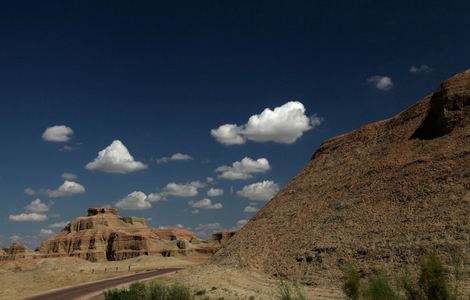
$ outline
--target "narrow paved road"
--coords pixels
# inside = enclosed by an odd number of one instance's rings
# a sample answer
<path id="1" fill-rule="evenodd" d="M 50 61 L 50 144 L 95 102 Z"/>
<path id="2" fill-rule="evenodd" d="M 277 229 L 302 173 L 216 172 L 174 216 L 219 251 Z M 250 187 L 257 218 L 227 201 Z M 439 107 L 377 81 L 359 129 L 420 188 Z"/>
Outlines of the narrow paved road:
<path id="1" fill-rule="evenodd" d="M 25 300 L 70 300 L 80 298 L 85 296 L 91 294 L 104 290 L 109 289 L 122 284 L 129 283 L 135 281 L 147 279 L 160 275 L 173 272 L 181 269 L 179 268 L 169 268 L 167 269 L 162 269 L 139 273 L 123 277 L 112 278 L 96 282 L 92 282 L 58 290 L 38 295 L 25 298 Z"/>

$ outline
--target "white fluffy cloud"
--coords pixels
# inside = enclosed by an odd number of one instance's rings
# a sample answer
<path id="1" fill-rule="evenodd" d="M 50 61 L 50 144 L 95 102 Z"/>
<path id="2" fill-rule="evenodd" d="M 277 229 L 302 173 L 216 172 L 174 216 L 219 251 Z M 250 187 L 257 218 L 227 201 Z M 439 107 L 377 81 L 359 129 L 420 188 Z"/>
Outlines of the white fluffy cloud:
<path id="1" fill-rule="evenodd" d="M 279 191 L 279 186 L 272 181 L 264 181 L 244 186 L 243 189 L 238 191 L 237 194 L 243 197 L 253 200 L 269 200 L 273 198 Z"/>
<path id="2" fill-rule="evenodd" d="M 73 174 L 74 173 L 65 172 L 63 173 L 62 173 L 61 177 L 65 180 L 75 180 L 77 179 L 77 175 Z"/>
<path id="3" fill-rule="evenodd" d="M 215 197 L 220 196 L 224 194 L 224 190 L 223 189 L 215 188 L 210 188 L 207 192 L 207 196 L 211 197 Z"/>
<path id="4" fill-rule="evenodd" d="M 427 65 L 423 64 L 419 66 L 412 65 L 409 70 L 410 73 L 427 73 L 432 72 L 432 68 L 431 68 Z"/>
<path id="5" fill-rule="evenodd" d="M 217 232 L 224 231 L 224 229 L 221 225 L 220 223 L 209 223 L 207 224 L 200 224 L 195 227 L 195 231 L 200 238 L 206 239 L 210 237 L 213 233 Z"/>
<path id="6" fill-rule="evenodd" d="M 235 229 L 239 230 L 240 229 L 247 223 L 248 223 L 248 220 L 244 219 L 237 221 L 236 226 L 235 224 Z"/>
<path id="7" fill-rule="evenodd" d="M 35 195 L 35 191 L 31 188 L 27 187 L 29 188 L 25 188 L 24 191 L 25 194 L 31 196 Z"/>
<path id="8" fill-rule="evenodd" d="M 238 126 L 235 124 L 224 124 L 215 129 L 211 129 L 211 135 L 220 143 L 227 145 L 245 144 L 246 142 L 246 138 L 242 136 L 242 134 L 243 126 Z"/>
<path id="9" fill-rule="evenodd" d="M 253 205 L 249 205 L 244 208 L 244 212 L 249 213 L 251 213 L 259 211 L 259 207 L 258 209 L 257 207 Z"/>
<path id="10" fill-rule="evenodd" d="M 42 189 L 36 191 L 30 188 L 25 188 L 24 193 L 30 196 L 37 195 L 42 195 L 46 196 L 50 198 L 56 198 L 72 196 L 73 195 L 87 192 L 83 185 L 73 181 L 65 180 L 63 184 L 56 189 L 50 190 L 52 189 L 45 189 L 47 190 Z"/>
<path id="11" fill-rule="evenodd" d="M 135 191 L 118 201 L 115 205 L 116 207 L 125 210 L 143 210 L 151 208 L 153 202 L 157 202 L 163 199 L 162 195 L 159 193 L 151 193 L 147 195 L 140 191 Z"/>
<path id="12" fill-rule="evenodd" d="M 64 125 L 58 125 L 56 126 L 48 127 L 44 132 L 42 136 L 42 137 L 45 141 L 56 142 L 66 142 L 70 140 L 71 136 L 72 134 L 73 136 L 73 131 L 71 128 Z"/>
<path id="13" fill-rule="evenodd" d="M 305 115 L 306 110 L 303 104 L 298 101 L 289 101 L 283 105 L 272 109 L 268 108 L 264 109 L 262 113 L 253 115 L 249 118 L 247 123 L 239 126 L 235 124 L 225 124 L 211 130 L 211 135 L 220 143 L 227 145 L 244 144 L 248 140 L 259 142 L 274 142 L 288 144 L 292 144 L 307 131 L 317 126 L 321 123 L 321 118 L 315 115 L 313 119 Z"/>
<path id="14" fill-rule="evenodd" d="M 193 160 L 193 159 L 190 155 L 181 153 L 176 153 L 168 157 L 163 157 L 157 160 L 157 163 L 162 164 L 162 163 L 166 163 L 172 161 L 182 161 Z"/>
<path id="15" fill-rule="evenodd" d="M 25 207 L 25 211 L 28 213 L 43 213 L 49 211 L 49 207 L 39 199 L 35 199 L 29 204 Z"/>
<path id="16" fill-rule="evenodd" d="M 205 187 L 205 184 L 199 181 L 192 181 L 194 182 L 186 183 L 179 183 L 171 182 L 166 185 L 162 190 L 161 194 L 164 196 L 187 197 L 192 197 L 198 195 L 198 189 Z"/>
<path id="17" fill-rule="evenodd" d="M 43 214 L 33 213 L 20 213 L 22 214 L 14 215 L 9 215 L 9 220 L 11 221 L 20 222 L 24 222 L 29 221 L 36 222 L 43 221 L 47 220 L 47 215 Z"/>
<path id="18" fill-rule="evenodd" d="M 53 230 L 49 229 L 41 229 L 39 235 L 41 236 L 39 237 L 47 238 L 53 235 L 54 235 L 54 234 Z"/>
<path id="19" fill-rule="evenodd" d="M 148 195 L 146 200 L 150 202 L 157 202 L 161 200 L 162 200 L 162 195 L 159 193 L 152 193 Z"/>
<path id="20" fill-rule="evenodd" d="M 219 209 L 223 208 L 223 205 L 220 203 L 212 203 L 212 201 L 210 199 L 206 198 L 198 201 L 189 201 L 188 204 L 192 207 L 196 209 Z"/>
<path id="21" fill-rule="evenodd" d="M 63 221 L 61 222 L 57 222 L 49 225 L 48 227 L 51 228 L 57 228 L 61 229 L 68 225 L 69 222 Z"/>
<path id="22" fill-rule="evenodd" d="M 118 140 L 114 140 L 111 145 L 100 151 L 94 161 L 87 164 L 85 168 L 89 170 L 99 171 L 111 173 L 116 173 L 123 174 L 132 172 L 140 170 L 147 168 L 147 165 L 141 162 L 135 161 L 133 156 L 129 152 L 126 146 L 122 142 Z"/>
<path id="23" fill-rule="evenodd" d="M 138 191 L 134 191 L 119 201 L 114 205 L 118 208 L 125 210 L 143 210 L 148 209 L 152 207 L 151 203 L 147 200 L 147 196 L 142 192 Z"/>
<path id="24" fill-rule="evenodd" d="M 376 75 L 368 78 L 367 81 L 368 83 L 373 85 L 376 88 L 383 91 L 387 91 L 391 90 L 393 86 L 393 82 L 391 78 L 387 76 Z"/>
<path id="25" fill-rule="evenodd" d="M 65 180 L 63 184 L 57 189 L 53 190 L 47 190 L 44 192 L 47 197 L 53 198 L 66 197 L 71 196 L 77 194 L 85 193 L 86 192 L 85 188 L 81 184 L 71 181 Z"/>
<path id="26" fill-rule="evenodd" d="M 217 168 L 216 172 L 220 173 L 219 178 L 231 180 L 239 180 L 252 178 L 254 173 L 264 173 L 271 169 L 269 162 L 266 158 L 261 158 L 254 160 L 249 157 L 244 157 L 241 161 L 237 161 L 232 164 L 232 166 L 228 166 L 224 165 Z"/>

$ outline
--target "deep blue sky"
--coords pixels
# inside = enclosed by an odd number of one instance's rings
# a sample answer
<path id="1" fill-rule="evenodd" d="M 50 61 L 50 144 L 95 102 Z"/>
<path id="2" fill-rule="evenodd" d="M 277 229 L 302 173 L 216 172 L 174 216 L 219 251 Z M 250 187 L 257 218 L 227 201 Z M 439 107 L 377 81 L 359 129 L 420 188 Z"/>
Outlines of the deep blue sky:
<path id="1" fill-rule="evenodd" d="M 200 224 L 219 223 L 222 228 L 232 228 L 239 220 L 248 219 L 254 214 L 242 211 L 251 201 L 236 194 L 243 186 L 265 180 L 272 180 L 282 187 L 304 166 L 322 141 L 367 123 L 392 116 L 434 90 L 443 79 L 470 67 L 470 5 L 468 1 L 408 1 L 180 1 L 165 4 L 154 1 L 4 1 L 0 4 L 0 146 L 0 243 L 8 244 L 12 235 L 22 236 L 24 243 L 35 244 L 40 229 L 48 229 L 49 224 L 83 215 L 88 207 L 114 204 L 133 191 L 157 192 L 169 182 L 184 183 L 212 176 L 217 180 L 211 187 L 223 188 L 226 194 L 211 199 L 224 205 L 223 209 L 205 210 L 193 215 L 187 201 L 204 199 L 208 187 L 199 190 L 199 195 L 191 198 L 168 197 L 167 201 L 155 202 L 150 210 L 122 211 L 122 215 L 134 215 L 152 218 L 151 226 L 173 226 L 180 224 L 194 228 Z M 324 119 L 321 125 L 306 132 L 293 144 L 247 142 L 243 145 L 222 146 L 210 134 L 210 130 L 226 123 L 245 124 L 250 116 L 261 113 L 263 109 L 281 106 L 289 100 L 298 100 L 305 106 L 307 117 L 316 114 Z M 85 169 L 85 165 L 116 139 L 124 143 L 136 160 L 149 165 L 147 169 L 126 174 L 113 174 Z M 221 165 L 229 165 L 246 157 L 268 159 L 272 169 L 246 180 L 232 181 L 218 179 L 214 170 Z M 55 189 L 63 183 L 62 172 L 75 173 L 87 192 L 69 197 L 50 199 L 44 195 L 27 196 L 23 191 L 27 187 L 35 189 Z M 49 205 L 48 220 L 40 222 L 16 222 L 9 220 L 9 216 L 23 213 L 26 205 L 36 198 Z M 41 137 L 45 129 L 54 125 L 65 125 L 75 130 L 71 140 L 65 143 L 44 141 Z M 382 91 L 367 79 L 374 75 L 387 76 L 394 82 L 391 88 Z M 191 155 L 193 160 L 157 164 L 154 160 L 179 152 Z M 411 73 L 410 67 L 424 65 L 433 70 Z M 72 147 L 71 151 L 61 150 L 65 145 Z M 260 208 L 266 202 L 256 201 Z"/>

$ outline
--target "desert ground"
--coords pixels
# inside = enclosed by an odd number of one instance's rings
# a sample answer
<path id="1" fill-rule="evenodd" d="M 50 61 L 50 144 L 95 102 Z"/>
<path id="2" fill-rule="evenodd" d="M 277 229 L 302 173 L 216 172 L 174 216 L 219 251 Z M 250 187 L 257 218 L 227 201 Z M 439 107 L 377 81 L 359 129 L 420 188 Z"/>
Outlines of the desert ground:
<path id="1" fill-rule="evenodd" d="M 54 289 L 112 277 L 125 275 L 133 272 L 161 268 L 180 267 L 185 269 L 155 280 L 171 282 L 180 282 L 190 286 L 193 291 L 205 291 L 203 296 L 212 299 L 247 299 L 253 295 L 256 299 L 275 299 L 278 295 L 279 280 L 269 279 L 264 275 L 254 272 L 223 268 L 205 264 L 208 256 L 192 256 L 165 257 L 159 256 L 143 256 L 121 261 L 101 262 L 94 263 L 78 258 L 52 258 L 32 260 L 19 260 L 0 263 L 0 299 L 20 299 L 24 297 Z M 336 288 L 326 288 L 302 286 L 302 290 L 309 299 L 343 299 L 341 291 Z M 93 299 L 104 299 L 103 294 Z"/>
<path id="2" fill-rule="evenodd" d="M 52 258 L 33 260 L 19 260 L 4 262 L 0 262 L 0 299 L 19 299 L 34 294 L 54 289 L 116 276 L 125 275 L 133 272 L 161 268 L 179 267 L 184 268 L 200 263 L 207 259 L 207 256 L 175 257 L 149 256 L 142 256 L 122 261 L 101 262 L 93 263 L 83 259 L 75 258 Z M 132 270 L 129 272 L 129 265 Z"/>

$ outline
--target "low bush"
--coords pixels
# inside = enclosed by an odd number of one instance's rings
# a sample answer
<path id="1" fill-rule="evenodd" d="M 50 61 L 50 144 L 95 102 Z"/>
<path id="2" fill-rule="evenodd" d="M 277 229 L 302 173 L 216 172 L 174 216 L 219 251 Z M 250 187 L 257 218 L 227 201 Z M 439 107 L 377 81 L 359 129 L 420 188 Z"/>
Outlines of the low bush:
<path id="1" fill-rule="evenodd" d="M 175 283 L 171 285 L 167 285 L 159 282 L 153 282 L 149 284 L 146 284 L 139 282 L 130 285 L 128 289 L 114 290 L 109 291 L 105 293 L 105 300 L 188 300 L 193 299 L 191 294 L 191 290 L 187 287 L 179 283 Z"/>
<path id="2" fill-rule="evenodd" d="M 353 268 L 346 269 L 342 289 L 347 298 L 353 300 L 397 300 L 401 299 L 406 300 L 459 300 L 458 293 L 459 282 L 462 278 L 462 271 L 455 268 L 461 267 L 461 259 L 453 258 L 453 265 L 452 274 L 455 284 L 453 288 L 450 287 L 449 280 L 449 273 L 436 255 L 428 255 L 423 258 L 420 264 L 417 276 L 413 277 L 407 270 L 397 279 L 397 287 L 392 287 L 385 273 L 380 272 L 369 277 L 366 282 L 361 282 L 358 272 Z"/>
<path id="3" fill-rule="evenodd" d="M 278 290 L 279 292 L 279 299 L 282 300 L 305 300 L 306 298 L 302 291 L 298 285 L 294 285 L 294 290 L 292 290 L 288 283 L 285 281 L 281 280 L 279 284 Z"/>

